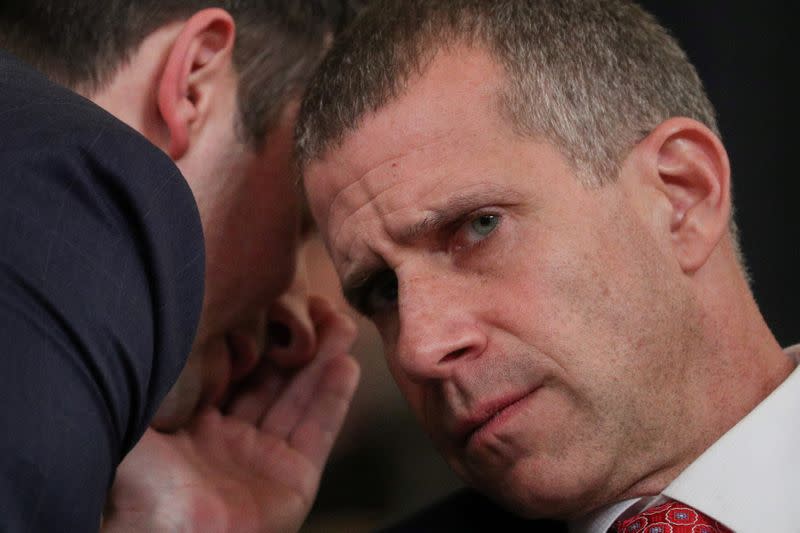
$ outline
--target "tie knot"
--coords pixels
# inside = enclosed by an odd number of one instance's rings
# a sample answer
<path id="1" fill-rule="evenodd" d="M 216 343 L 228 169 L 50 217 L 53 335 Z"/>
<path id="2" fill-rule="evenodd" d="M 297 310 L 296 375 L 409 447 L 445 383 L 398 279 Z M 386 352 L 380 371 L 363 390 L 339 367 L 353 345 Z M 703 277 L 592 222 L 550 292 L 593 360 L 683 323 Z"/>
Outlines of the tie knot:
<path id="1" fill-rule="evenodd" d="M 680 502 L 672 501 L 646 510 L 636 515 L 616 523 L 616 533 L 733 533 L 730 529 L 722 525 L 715 520 Z"/>

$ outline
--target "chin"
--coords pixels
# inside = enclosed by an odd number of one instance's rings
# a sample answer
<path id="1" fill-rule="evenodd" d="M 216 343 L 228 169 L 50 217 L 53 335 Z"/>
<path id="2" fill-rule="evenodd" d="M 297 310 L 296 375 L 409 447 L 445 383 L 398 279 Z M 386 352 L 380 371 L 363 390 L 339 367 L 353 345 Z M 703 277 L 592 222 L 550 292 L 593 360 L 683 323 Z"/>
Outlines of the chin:
<path id="1" fill-rule="evenodd" d="M 527 519 L 568 519 L 584 515 L 592 509 L 593 493 L 580 477 L 567 468 L 547 469 L 539 464 L 528 464 L 523 460 L 516 463 L 512 468 L 501 475 L 486 477 L 475 483 L 474 487 L 513 513 Z"/>
<path id="2" fill-rule="evenodd" d="M 551 519 L 566 520 L 586 514 L 581 505 L 574 500 L 567 498 L 562 494 L 555 494 L 551 490 L 546 493 L 525 494 L 516 489 L 506 486 L 502 488 L 496 487 L 492 489 L 478 489 L 501 506 L 516 515 L 526 519 Z"/>

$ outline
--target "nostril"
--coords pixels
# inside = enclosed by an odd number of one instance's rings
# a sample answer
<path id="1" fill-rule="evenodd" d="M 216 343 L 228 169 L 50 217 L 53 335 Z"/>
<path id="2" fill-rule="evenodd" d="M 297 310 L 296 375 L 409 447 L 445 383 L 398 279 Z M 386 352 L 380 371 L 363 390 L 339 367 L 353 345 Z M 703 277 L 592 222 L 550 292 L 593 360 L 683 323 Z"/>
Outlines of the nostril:
<path id="1" fill-rule="evenodd" d="M 286 348 L 291 345 L 292 339 L 291 329 L 283 323 L 270 321 L 268 324 L 268 342 L 273 346 L 281 348 Z"/>
<path id="2" fill-rule="evenodd" d="M 444 356 L 440 361 L 442 363 L 446 363 L 459 358 L 463 355 L 465 355 L 469 350 L 468 346 L 463 348 L 458 349 L 451 352 Z"/>

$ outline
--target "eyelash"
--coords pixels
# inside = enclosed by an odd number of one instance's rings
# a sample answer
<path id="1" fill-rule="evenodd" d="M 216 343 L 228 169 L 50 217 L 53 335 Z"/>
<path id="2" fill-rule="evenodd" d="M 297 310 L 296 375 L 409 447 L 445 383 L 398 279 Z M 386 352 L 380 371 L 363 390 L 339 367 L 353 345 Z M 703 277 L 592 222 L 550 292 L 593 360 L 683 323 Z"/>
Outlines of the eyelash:
<path id="1" fill-rule="evenodd" d="M 377 289 L 385 289 L 394 290 L 394 298 L 391 305 L 395 305 L 397 300 L 398 281 L 394 272 L 389 269 L 385 269 L 374 273 L 368 278 L 358 292 L 355 304 L 356 309 L 363 315 L 369 318 L 373 318 L 385 309 L 379 309 L 370 300 Z M 449 246 L 452 252 L 460 252 L 466 249 L 474 249 L 483 245 L 497 230 L 503 222 L 503 216 L 495 210 L 473 212 L 455 221 L 448 232 L 451 236 L 448 240 L 457 241 L 459 234 L 473 230 L 469 226 L 484 217 L 492 217 L 496 224 L 487 234 L 466 244 L 457 244 Z"/>
<path id="2" fill-rule="evenodd" d="M 495 233 L 503 222 L 503 216 L 495 210 L 490 211 L 480 211 L 471 213 L 454 224 L 455 228 L 453 240 L 454 244 L 450 246 L 451 251 L 456 252 L 481 246 Z M 496 225 L 487 233 L 479 238 L 470 239 L 470 242 L 464 244 L 457 241 L 462 236 L 466 241 L 465 232 L 476 231 L 470 226 L 474 223 L 485 217 L 491 217 L 496 221 Z"/>

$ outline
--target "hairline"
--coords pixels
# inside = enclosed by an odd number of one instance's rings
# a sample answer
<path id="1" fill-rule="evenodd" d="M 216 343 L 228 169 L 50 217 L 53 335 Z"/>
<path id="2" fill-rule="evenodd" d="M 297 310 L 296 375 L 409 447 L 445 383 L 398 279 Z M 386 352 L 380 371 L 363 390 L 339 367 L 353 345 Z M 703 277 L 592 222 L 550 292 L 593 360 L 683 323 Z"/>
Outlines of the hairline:
<path id="1" fill-rule="evenodd" d="M 521 139 L 535 141 L 546 141 L 563 156 L 581 184 L 588 186 L 594 186 L 617 180 L 618 173 L 606 180 L 597 181 L 586 178 L 583 175 L 587 169 L 566 149 L 566 143 L 553 134 L 549 134 L 541 127 L 535 131 L 528 125 L 516 119 L 512 104 L 514 97 L 513 78 L 503 58 L 495 49 L 492 43 L 476 32 L 471 35 L 462 32 L 449 38 L 443 33 L 435 34 L 429 33 L 420 38 L 416 39 L 420 52 L 414 55 L 413 60 L 397 75 L 389 93 L 379 107 L 362 109 L 352 120 L 352 124 L 339 130 L 310 152 L 296 150 L 294 155 L 301 180 L 308 167 L 315 162 L 323 160 L 333 152 L 342 148 L 350 138 L 358 133 L 369 118 L 373 117 L 392 104 L 397 102 L 410 92 L 415 83 L 419 83 L 428 73 L 436 58 L 457 48 L 462 48 L 467 51 L 486 55 L 498 69 L 499 83 L 492 96 L 491 110 L 508 126 L 509 131 Z"/>
<path id="2" fill-rule="evenodd" d="M 411 41 L 417 48 L 416 52 L 396 76 L 386 96 L 379 106 L 374 108 L 365 107 L 354 117 L 349 125 L 336 132 L 310 151 L 306 151 L 298 131 L 293 157 L 301 192 L 306 197 L 305 176 L 309 166 L 324 159 L 333 152 L 342 148 L 344 144 L 362 128 L 365 121 L 409 93 L 414 83 L 418 83 L 427 73 L 436 57 L 449 49 L 461 47 L 487 55 L 497 67 L 502 78 L 492 100 L 492 109 L 510 129 L 512 133 L 521 139 L 545 141 L 562 155 L 580 184 L 588 189 L 601 188 L 618 180 L 620 171 L 620 165 L 641 140 L 653 130 L 639 132 L 639 138 L 617 153 L 612 172 L 599 177 L 595 177 L 591 162 L 580 162 L 568 148 L 569 142 L 539 125 L 533 125 L 517 120 L 512 105 L 516 97 L 513 93 L 514 74 L 508 68 L 506 58 L 497 50 L 488 34 L 474 29 L 471 33 L 464 30 L 451 36 L 448 31 L 426 32 Z M 735 206 L 731 200 L 731 212 L 727 233 L 738 264 L 748 284 L 753 282 L 741 247 L 740 232 L 734 217 Z M 702 123 L 715 135 L 720 136 L 716 122 L 709 124 Z M 666 117 L 660 123 L 672 117 Z"/>

